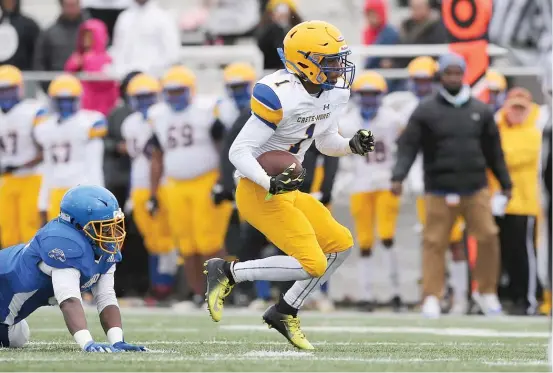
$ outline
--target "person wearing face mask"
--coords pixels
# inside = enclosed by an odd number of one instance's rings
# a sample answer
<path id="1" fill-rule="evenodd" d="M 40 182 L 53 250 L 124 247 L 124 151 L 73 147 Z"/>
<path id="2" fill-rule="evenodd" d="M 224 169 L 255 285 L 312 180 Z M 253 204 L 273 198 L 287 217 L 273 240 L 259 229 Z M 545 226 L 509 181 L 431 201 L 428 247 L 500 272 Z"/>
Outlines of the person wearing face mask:
<path id="1" fill-rule="evenodd" d="M 187 283 L 193 293 L 193 301 L 198 307 L 203 304 L 205 291 L 201 264 L 206 260 L 223 251 L 225 234 L 232 209 L 230 204 L 214 205 L 212 198 L 212 189 L 219 177 L 219 167 L 220 151 L 226 128 L 219 122 L 213 120 L 214 103 L 209 99 L 196 94 L 196 77 L 193 72 L 182 66 L 175 66 L 167 71 L 162 78 L 162 93 L 165 101 L 152 106 L 147 113 L 155 131 L 151 140 L 153 145 L 151 167 L 150 202 L 150 213 L 155 216 L 158 212 L 158 192 L 163 174 L 167 179 L 167 191 L 169 223 L 172 234 L 177 240 L 180 253 L 184 260 L 184 271 Z"/>
<path id="2" fill-rule="evenodd" d="M 449 234 L 457 216 L 462 215 L 466 222 L 467 228 L 477 239 L 479 251 L 474 275 L 480 289 L 471 295 L 487 316 L 501 314 L 502 310 L 497 295 L 497 284 L 499 272 L 499 250 L 498 229 L 492 214 L 487 180 L 486 169 L 490 169 L 499 181 L 501 188 L 500 192 L 505 201 L 510 198 L 512 183 L 506 166 L 499 135 L 492 111 L 487 105 L 472 97 L 470 87 L 463 83 L 466 67 L 465 59 L 455 54 L 447 54 L 440 57 L 438 71 L 440 82 L 437 92 L 422 100 L 410 117 L 408 124 L 398 140 L 397 160 L 392 173 L 392 191 L 397 195 L 402 194 L 402 185 L 419 151 L 423 154 L 426 215 L 423 233 L 423 315 L 436 318 L 440 316 L 439 298 L 442 293 L 444 281 L 444 258 Z"/>
<path id="3" fill-rule="evenodd" d="M 165 196 L 164 186 L 160 187 L 156 197 L 160 202 L 158 212 L 154 215 L 149 214 L 150 183 L 150 167 L 152 151 L 151 144 L 148 143 L 153 133 L 153 129 L 148 120 L 148 109 L 158 101 L 161 90 L 161 86 L 158 80 L 146 74 L 140 74 L 131 79 L 127 88 L 127 93 L 133 112 L 123 122 L 121 128 L 121 134 L 124 140 L 123 147 L 131 159 L 131 178 L 130 183 L 133 218 L 142 237 L 146 248 L 149 254 L 149 270 L 150 288 L 146 303 L 151 305 L 166 301 L 167 297 L 171 294 L 174 278 L 177 268 L 177 259 L 168 224 L 167 203 Z"/>
<path id="4" fill-rule="evenodd" d="M 274 70 L 282 68 L 282 62 L 277 52 L 277 48 L 281 48 L 283 39 L 289 30 L 296 25 L 302 22 L 302 18 L 298 15 L 296 5 L 294 0 L 271 0 L 268 4 L 259 26 L 257 33 L 257 44 L 264 56 L 264 69 L 269 70 Z"/>
<path id="5" fill-rule="evenodd" d="M 376 268 L 373 252 L 376 237 L 380 240 L 384 265 L 388 268 L 392 290 L 390 296 L 392 305 L 395 311 L 402 310 L 399 288 L 399 276 L 397 264 L 397 248 L 394 241 L 396 226 L 400 205 L 400 198 L 390 192 L 390 179 L 396 151 L 396 141 L 404 123 L 401 117 L 388 106 L 382 106 L 382 101 L 388 89 L 385 79 L 376 72 L 368 71 L 358 76 L 352 86 L 352 100 L 346 117 L 341 121 L 340 130 L 344 136 L 349 136 L 361 129 L 368 129 L 375 135 L 375 151 L 363 157 L 350 157 L 355 175 L 351 190 L 350 208 L 355 227 L 355 231 L 361 252 L 361 258 L 359 262 L 359 280 L 361 281 L 360 306 L 363 310 L 371 311 L 374 301 L 372 290 Z"/>
<path id="6" fill-rule="evenodd" d="M 537 272 L 536 241 L 537 234 L 536 223 L 540 208 L 540 185 L 538 181 L 541 152 L 542 135 L 537 123 L 540 113 L 540 107 L 533 102 L 530 92 L 523 88 L 513 88 L 508 93 L 504 104 L 497 114 L 497 124 L 501 138 L 501 142 L 507 166 L 513 182 L 513 195 L 503 209 L 495 210 L 497 224 L 500 229 L 501 256 L 502 268 L 509 278 L 506 294 L 513 304 L 511 313 L 525 315 L 535 314 L 538 306 L 536 296 L 541 293 Z M 493 193 L 499 193 L 501 186 L 494 176 L 490 176 L 490 188 Z"/>
<path id="7" fill-rule="evenodd" d="M 489 91 L 489 104 L 495 113 L 502 108 L 505 102 L 507 87 L 507 82 L 505 76 L 497 71 L 490 68 L 486 73 L 485 80 L 487 87 Z"/>
<path id="8" fill-rule="evenodd" d="M 92 184 L 103 186 L 104 182 L 103 167 L 103 159 L 104 147 L 103 138 L 107 132 L 107 122 L 104 116 L 98 112 L 81 109 L 80 104 L 83 93 L 83 88 L 79 80 L 71 75 L 61 75 L 52 81 L 48 89 L 48 93 L 53 113 L 40 125 L 35 127 L 34 135 L 37 143 L 42 147 L 44 155 L 44 169 L 39 197 L 39 209 L 43 224 L 59 215 L 60 202 L 67 190 L 80 184 Z"/>

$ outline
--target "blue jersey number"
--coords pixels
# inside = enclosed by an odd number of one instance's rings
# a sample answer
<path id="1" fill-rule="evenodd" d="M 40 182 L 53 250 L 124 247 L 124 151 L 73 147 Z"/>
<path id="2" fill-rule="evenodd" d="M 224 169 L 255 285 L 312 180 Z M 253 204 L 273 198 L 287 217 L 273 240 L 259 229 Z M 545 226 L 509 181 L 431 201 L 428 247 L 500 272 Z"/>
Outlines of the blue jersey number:
<path id="1" fill-rule="evenodd" d="M 305 140 L 310 139 L 313 137 L 316 123 L 312 123 L 307 129 L 306 131 L 306 135 L 307 137 L 301 140 L 297 143 L 289 147 L 289 152 L 293 154 L 297 154 L 299 152 L 301 144 L 305 141 Z"/>

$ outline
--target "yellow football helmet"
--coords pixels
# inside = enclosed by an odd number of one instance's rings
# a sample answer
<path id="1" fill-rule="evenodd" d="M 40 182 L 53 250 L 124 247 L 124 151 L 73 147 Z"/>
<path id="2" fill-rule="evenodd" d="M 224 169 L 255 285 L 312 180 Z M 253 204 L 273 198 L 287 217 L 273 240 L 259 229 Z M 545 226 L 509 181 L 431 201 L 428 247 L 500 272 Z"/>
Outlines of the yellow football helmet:
<path id="1" fill-rule="evenodd" d="M 191 70 L 183 66 L 174 66 L 167 71 L 162 78 L 162 85 L 165 101 L 176 111 L 181 111 L 187 108 L 191 100 L 195 93 L 196 87 L 196 76 Z"/>
<path id="2" fill-rule="evenodd" d="M 256 73 L 254 68 L 250 64 L 238 62 L 230 64 L 223 69 L 223 75 L 224 81 L 226 85 L 230 85 L 248 83 L 253 83 L 256 78 Z"/>
<path id="3" fill-rule="evenodd" d="M 335 88 L 349 89 L 353 81 L 355 73 L 355 65 L 346 59 L 351 52 L 340 30 L 329 23 L 322 21 L 305 21 L 292 28 L 284 38 L 283 48 L 277 49 L 287 71 L 298 76 L 302 80 L 318 85 L 327 90 Z"/>
<path id="4" fill-rule="evenodd" d="M 0 108 L 4 113 L 10 110 L 21 100 L 22 94 L 23 79 L 21 71 L 17 67 L 10 65 L 0 65 Z"/>
<path id="5" fill-rule="evenodd" d="M 386 93 L 388 89 L 387 84 L 384 78 L 380 74 L 373 71 L 366 71 L 360 75 L 355 79 L 351 88 L 353 92 L 375 92 Z"/>
<path id="6" fill-rule="evenodd" d="M 127 94 L 131 108 L 134 111 L 142 113 L 144 117 L 146 117 L 148 109 L 153 105 L 158 102 L 160 91 L 161 93 L 161 85 L 158 79 L 146 74 L 141 73 L 133 77 L 129 82 L 127 89 Z"/>
<path id="7" fill-rule="evenodd" d="M 54 111 L 58 113 L 62 119 L 66 119 L 75 114 L 80 108 L 80 103 L 83 92 L 83 88 L 81 83 L 76 77 L 67 74 L 63 74 L 54 79 L 50 84 L 48 90 L 48 95 L 50 96 Z"/>
<path id="8" fill-rule="evenodd" d="M 407 85 L 408 89 L 419 98 L 422 98 L 430 94 L 434 89 L 434 79 L 439 67 L 437 62 L 432 58 L 428 56 L 421 56 L 412 60 L 407 67 L 409 78 Z"/>
<path id="9" fill-rule="evenodd" d="M 373 71 L 366 71 L 355 79 L 352 86 L 353 99 L 360 108 L 360 113 L 363 119 L 368 120 L 373 119 L 376 115 L 381 105 L 382 100 L 388 89 L 387 84 L 383 76 Z"/>
<path id="10" fill-rule="evenodd" d="M 494 110 L 495 111 L 499 110 L 503 105 L 505 101 L 506 97 L 507 87 L 507 82 L 505 76 L 497 71 L 492 69 L 489 69 L 486 74 L 485 79 L 487 86 L 489 90 L 489 103 Z"/>
<path id="11" fill-rule="evenodd" d="M 297 5 L 295 0 L 270 0 L 267 4 L 266 9 L 270 11 L 273 11 L 278 5 L 283 4 L 287 5 L 292 11 L 297 12 Z"/>

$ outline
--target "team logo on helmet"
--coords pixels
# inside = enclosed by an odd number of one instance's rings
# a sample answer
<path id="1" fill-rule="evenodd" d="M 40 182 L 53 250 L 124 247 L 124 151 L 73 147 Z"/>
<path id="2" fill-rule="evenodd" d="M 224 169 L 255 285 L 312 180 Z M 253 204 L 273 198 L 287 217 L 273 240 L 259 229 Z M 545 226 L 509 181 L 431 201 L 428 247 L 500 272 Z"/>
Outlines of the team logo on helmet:
<path id="1" fill-rule="evenodd" d="M 48 257 L 54 259 L 54 260 L 58 260 L 62 262 L 66 262 L 66 258 L 64 252 L 60 249 L 56 248 L 48 252 Z"/>

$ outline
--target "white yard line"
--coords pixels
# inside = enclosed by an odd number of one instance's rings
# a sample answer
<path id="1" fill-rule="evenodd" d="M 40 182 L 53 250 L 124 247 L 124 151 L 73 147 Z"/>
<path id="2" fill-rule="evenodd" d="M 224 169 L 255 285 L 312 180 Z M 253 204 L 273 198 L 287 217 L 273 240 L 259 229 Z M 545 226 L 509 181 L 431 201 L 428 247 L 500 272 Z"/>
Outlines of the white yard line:
<path id="1" fill-rule="evenodd" d="M 414 327 L 378 327 L 356 326 L 304 326 L 301 328 L 306 331 L 325 333 L 353 333 L 396 334 L 428 334 L 444 336 L 461 336 L 482 337 L 515 338 L 547 338 L 551 334 L 547 332 L 528 332 L 500 331 L 489 329 L 457 328 L 436 328 Z M 248 325 L 222 325 L 219 330 L 230 331 L 270 331 L 266 326 Z"/>
<path id="2" fill-rule="evenodd" d="M 105 355 L 104 362 L 107 358 L 113 362 L 120 361 L 125 362 L 127 357 L 133 362 L 178 362 L 182 361 L 201 362 L 257 361 L 261 360 L 270 361 L 282 361 L 283 356 L 288 360 L 315 361 L 323 362 L 336 361 L 347 363 L 377 363 L 393 365 L 407 363 L 428 363 L 459 362 L 465 364 L 474 364 L 518 366 L 544 366 L 548 365 L 547 361 L 535 360 L 498 360 L 494 361 L 486 360 L 462 360 L 458 358 L 362 358 L 342 356 L 343 357 L 328 357 L 299 352 L 293 353 L 290 351 L 278 353 L 277 352 L 260 350 L 262 351 L 252 351 L 243 356 L 229 355 L 207 355 L 194 357 L 186 356 L 157 356 L 153 354 L 111 354 L 109 358 Z M 59 357 L 29 357 L 25 356 L 0 358 L 0 362 L 15 362 L 23 364 L 27 362 L 72 362 L 77 363 L 85 361 L 98 361 L 97 355 L 82 353 L 77 362 L 75 356 Z"/>

